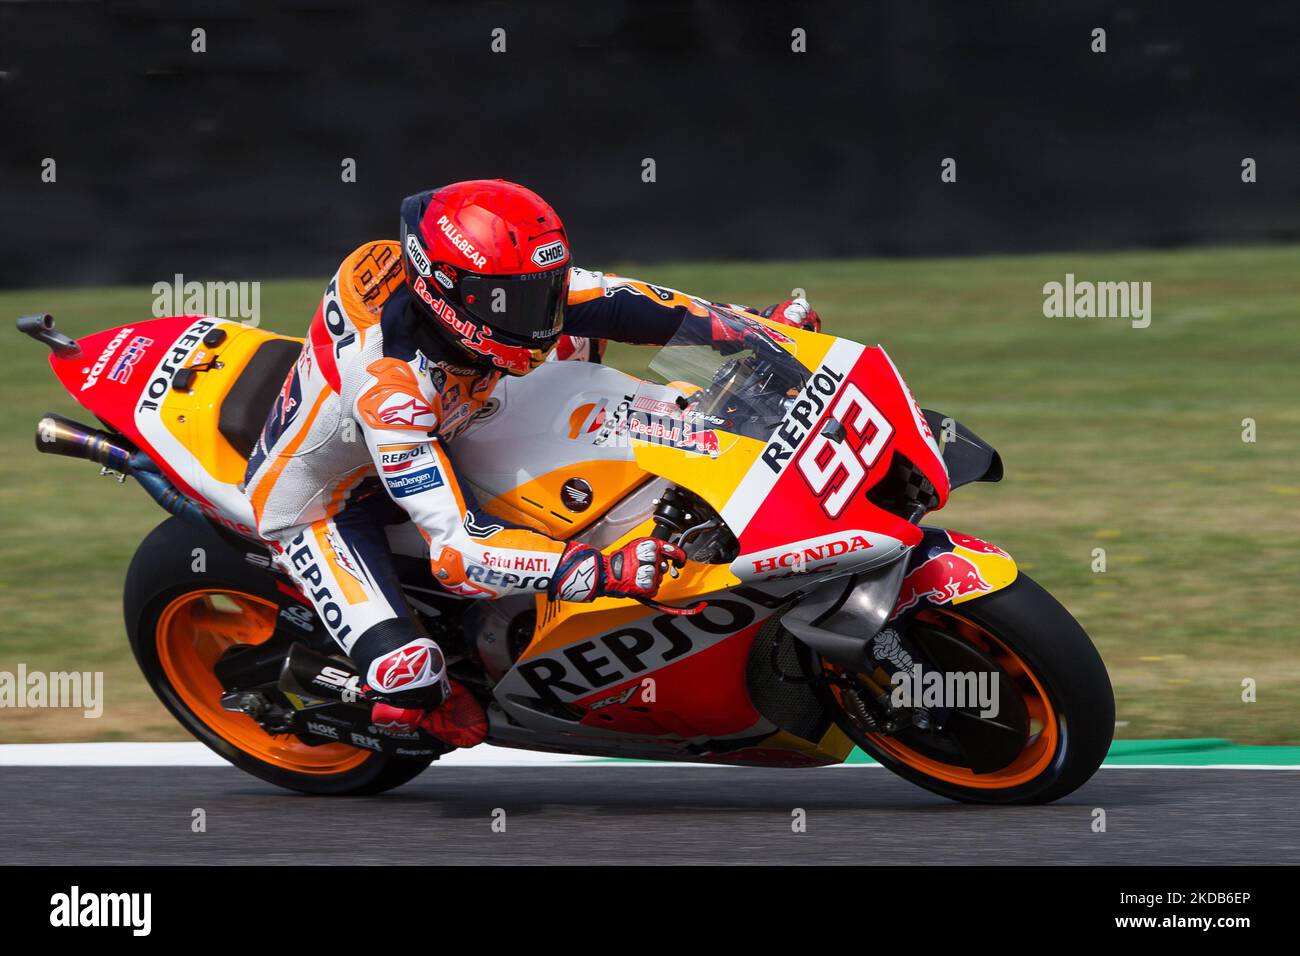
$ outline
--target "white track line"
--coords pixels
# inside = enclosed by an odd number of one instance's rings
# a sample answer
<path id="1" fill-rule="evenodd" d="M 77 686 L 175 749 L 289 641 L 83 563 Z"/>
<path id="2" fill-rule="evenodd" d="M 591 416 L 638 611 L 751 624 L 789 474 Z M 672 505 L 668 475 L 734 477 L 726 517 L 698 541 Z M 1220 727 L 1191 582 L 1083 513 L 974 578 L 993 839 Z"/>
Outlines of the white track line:
<path id="1" fill-rule="evenodd" d="M 200 767 L 230 766 L 224 759 L 199 742 L 110 742 L 102 743 L 0 744 L 0 766 L 62 766 L 136 767 L 151 766 Z M 472 749 L 453 752 L 440 759 L 439 764 L 451 766 L 511 766 L 564 765 L 588 762 L 593 758 L 543 753 L 483 745 Z"/>
<path id="2" fill-rule="evenodd" d="M 228 763 L 199 742 L 108 742 L 89 743 L 0 744 L 0 766 L 107 767 L 226 767 Z M 594 765 L 608 767 L 639 766 L 682 766 L 724 769 L 727 765 L 634 760 L 606 761 L 601 758 L 530 751 L 484 744 L 468 750 L 455 751 L 441 758 L 436 765 L 456 767 L 510 767 Z M 1300 766 L 1264 764 L 1104 764 L 1102 769 L 1202 769 L 1225 770 L 1300 770 Z M 839 764 L 837 769 L 880 768 L 879 763 L 856 763 Z"/>

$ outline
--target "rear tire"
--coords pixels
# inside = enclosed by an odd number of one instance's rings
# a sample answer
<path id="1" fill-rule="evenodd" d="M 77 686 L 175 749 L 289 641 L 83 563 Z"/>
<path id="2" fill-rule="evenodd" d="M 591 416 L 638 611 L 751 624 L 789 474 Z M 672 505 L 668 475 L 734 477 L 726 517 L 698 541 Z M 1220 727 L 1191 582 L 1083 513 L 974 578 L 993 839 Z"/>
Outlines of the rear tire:
<path id="1" fill-rule="evenodd" d="M 1033 676 L 1018 683 L 1030 690 L 1030 712 L 1040 715 L 1038 733 L 1029 732 L 1019 761 L 1010 763 L 1006 772 L 978 774 L 956 764 L 947 767 L 930 753 L 913 749 L 901 738 L 869 733 L 845 710 L 836 694 L 822 684 L 820 692 L 837 725 L 863 750 L 893 772 L 926 789 L 958 801 L 998 805 L 1046 803 L 1068 795 L 1090 779 L 1108 752 L 1114 732 L 1114 693 L 1102 660 L 1085 632 L 1060 603 L 1022 572 L 1010 586 L 974 600 L 927 611 L 931 627 L 950 626 L 953 631 L 976 635 L 1010 654 L 1000 659 Z M 1032 761 L 1032 746 L 1042 750 Z M 924 737 L 913 737 L 919 747 Z"/>
<path id="2" fill-rule="evenodd" d="M 199 740 L 234 765 L 256 777 L 286 789 L 318 795 L 369 795 L 397 787 L 423 772 L 434 758 L 392 756 L 339 743 L 310 747 L 294 735 L 271 736 L 247 716 L 221 710 L 217 701 L 221 688 L 209 669 L 213 656 L 230 643 L 258 643 L 272 634 L 280 607 L 298 603 L 279 591 L 271 573 L 259 563 L 265 554 L 250 543 L 246 555 L 218 535 L 174 517 L 155 528 L 140 545 L 129 567 L 124 590 L 124 606 L 129 643 L 145 678 L 166 708 Z M 196 548 L 202 548 L 206 566 L 202 572 L 191 571 Z"/>

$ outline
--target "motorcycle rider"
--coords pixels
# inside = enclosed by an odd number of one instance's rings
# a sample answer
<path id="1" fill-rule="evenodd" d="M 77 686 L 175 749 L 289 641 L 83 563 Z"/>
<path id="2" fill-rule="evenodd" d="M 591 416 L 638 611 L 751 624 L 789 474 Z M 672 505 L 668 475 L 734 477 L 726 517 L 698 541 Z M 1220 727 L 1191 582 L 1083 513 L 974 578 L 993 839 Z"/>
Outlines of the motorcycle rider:
<path id="1" fill-rule="evenodd" d="M 566 229 L 555 211 L 530 189 L 497 179 L 462 182 L 409 196 L 401 204 L 401 241 L 369 241 L 346 258 L 324 292 L 299 359 L 285 380 L 249 462 L 245 485 L 262 537 L 364 677 L 364 684 L 394 703 L 373 705 L 374 723 L 405 728 L 418 725 L 452 746 L 474 746 L 486 734 L 486 716 L 470 692 L 447 676 L 443 654 L 412 615 L 399 586 L 383 526 L 408 517 L 427 541 L 434 577 L 447 592 L 473 599 L 543 591 L 553 600 L 588 601 L 601 596 L 653 598 L 668 562 L 681 566 L 687 558 L 679 547 L 653 538 L 636 539 L 609 555 L 582 543 L 557 540 L 483 512 L 456 474 L 445 445 L 473 419 L 502 375 L 523 375 L 548 359 L 600 361 L 605 340 L 662 345 L 672 338 L 686 313 L 707 314 L 700 299 L 646 283 L 571 267 Z M 820 320 L 803 298 L 788 300 L 762 314 L 787 324 L 820 329 Z"/>

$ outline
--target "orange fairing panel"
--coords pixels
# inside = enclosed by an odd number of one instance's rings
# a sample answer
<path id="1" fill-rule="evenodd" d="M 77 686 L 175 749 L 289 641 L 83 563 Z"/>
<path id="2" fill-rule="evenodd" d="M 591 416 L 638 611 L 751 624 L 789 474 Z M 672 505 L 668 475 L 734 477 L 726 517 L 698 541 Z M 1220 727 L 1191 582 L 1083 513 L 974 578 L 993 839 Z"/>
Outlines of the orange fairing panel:
<path id="1" fill-rule="evenodd" d="M 632 439 L 635 461 L 640 468 L 684 487 L 698 495 L 720 513 L 763 450 L 766 444 L 755 439 L 718 431 L 719 447 L 716 454 L 711 456 L 667 445 Z"/>
<path id="2" fill-rule="evenodd" d="M 521 656 L 521 660 L 552 651 L 658 613 L 642 604 L 624 598 L 599 598 L 587 603 L 552 601 L 543 596 L 538 598 L 537 628 L 532 640 Z M 656 597 L 658 602 L 679 606 L 689 605 L 701 598 L 726 592 L 740 583 L 727 566 L 688 562 L 676 577 L 665 576 Z M 606 551 L 612 550 L 635 537 L 649 535 L 653 523 L 646 522 L 630 531 Z"/>
<path id="3" fill-rule="evenodd" d="M 650 477 L 636 462 L 617 459 L 599 459 L 573 463 L 534 478 L 485 503 L 486 511 L 531 527 L 552 537 L 565 539 L 584 529 L 616 503 Z"/>

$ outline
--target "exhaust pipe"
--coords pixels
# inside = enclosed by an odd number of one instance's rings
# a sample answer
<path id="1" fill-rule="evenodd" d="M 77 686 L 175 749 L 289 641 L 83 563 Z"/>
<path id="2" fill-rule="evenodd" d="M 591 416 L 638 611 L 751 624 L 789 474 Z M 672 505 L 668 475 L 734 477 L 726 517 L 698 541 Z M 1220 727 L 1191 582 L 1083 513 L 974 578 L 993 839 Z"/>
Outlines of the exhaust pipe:
<path id="1" fill-rule="evenodd" d="M 132 476 L 165 511 L 206 529 L 215 527 L 196 504 L 176 489 L 147 456 L 140 453 L 124 437 L 89 427 L 55 413 L 48 413 L 38 421 L 35 445 L 39 452 L 87 460 L 98 464 L 111 471 Z"/>
<path id="2" fill-rule="evenodd" d="M 294 643 L 284 659 L 278 683 L 280 690 L 300 696 L 334 701 L 360 707 L 368 706 L 375 699 L 364 689 L 361 675 L 354 665 L 316 651 L 301 643 Z"/>
<path id="3" fill-rule="evenodd" d="M 124 474 L 131 472 L 130 462 L 135 450 L 129 446 L 124 438 L 85 426 L 55 413 L 48 413 L 38 421 L 35 444 L 38 452 L 88 460 Z"/>

